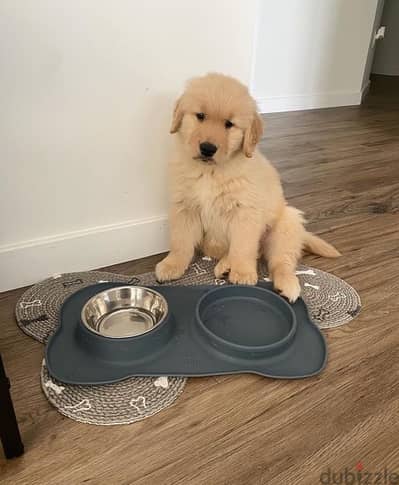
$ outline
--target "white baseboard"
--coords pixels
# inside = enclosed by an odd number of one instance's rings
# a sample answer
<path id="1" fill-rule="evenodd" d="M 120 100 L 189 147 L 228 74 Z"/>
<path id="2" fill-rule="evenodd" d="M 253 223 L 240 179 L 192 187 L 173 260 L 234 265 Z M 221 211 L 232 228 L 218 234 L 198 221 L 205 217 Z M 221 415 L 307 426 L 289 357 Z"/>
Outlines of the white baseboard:
<path id="1" fill-rule="evenodd" d="M 361 101 L 362 103 L 364 99 L 368 93 L 369 92 L 371 83 L 370 78 L 363 86 L 361 92 Z"/>
<path id="2" fill-rule="evenodd" d="M 268 113 L 315 109 L 324 108 L 344 106 L 357 105 L 361 103 L 362 96 L 362 92 L 341 92 L 319 93 L 304 95 L 280 96 L 256 98 L 257 105 L 260 113 Z"/>
<path id="3" fill-rule="evenodd" d="M 0 292 L 32 284 L 52 275 L 65 272 L 84 271 L 135 259 L 163 252 L 168 249 L 168 226 L 166 217 L 158 217 L 150 219 L 135 221 L 130 221 L 52 236 L 0 247 Z"/>
<path id="4" fill-rule="evenodd" d="M 373 66 L 372 74 L 387 76 L 399 76 L 399 65 L 396 61 L 396 63 L 388 65 L 384 65 L 384 69 L 377 69 Z"/>

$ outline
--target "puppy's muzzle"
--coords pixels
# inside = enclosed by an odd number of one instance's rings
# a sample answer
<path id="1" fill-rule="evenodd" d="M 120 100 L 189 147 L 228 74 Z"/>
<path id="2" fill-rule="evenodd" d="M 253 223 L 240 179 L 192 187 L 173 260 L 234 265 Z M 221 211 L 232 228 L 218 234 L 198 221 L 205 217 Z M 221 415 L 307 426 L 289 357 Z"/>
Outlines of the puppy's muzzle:
<path id="1" fill-rule="evenodd" d="M 217 146 L 211 143 L 207 142 L 203 142 L 199 145 L 201 156 L 205 158 L 205 159 L 210 158 L 212 158 L 214 154 L 215 154 L 217 150 Z"/>

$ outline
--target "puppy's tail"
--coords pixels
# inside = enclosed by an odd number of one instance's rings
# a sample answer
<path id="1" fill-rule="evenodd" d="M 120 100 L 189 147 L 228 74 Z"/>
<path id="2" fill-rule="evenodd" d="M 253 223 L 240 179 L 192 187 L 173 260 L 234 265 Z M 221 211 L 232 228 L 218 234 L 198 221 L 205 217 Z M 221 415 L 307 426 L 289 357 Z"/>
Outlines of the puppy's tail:
<path id="1" fill-rule="evenodd" d="M 329 258 L 335 258 L 341 256 L 341 253 L 337 250 L 331 245 L 319 237 L 309 232 L 306 232 L 305 235 L 304 245 L 304 249 L 314 254 Z"/>

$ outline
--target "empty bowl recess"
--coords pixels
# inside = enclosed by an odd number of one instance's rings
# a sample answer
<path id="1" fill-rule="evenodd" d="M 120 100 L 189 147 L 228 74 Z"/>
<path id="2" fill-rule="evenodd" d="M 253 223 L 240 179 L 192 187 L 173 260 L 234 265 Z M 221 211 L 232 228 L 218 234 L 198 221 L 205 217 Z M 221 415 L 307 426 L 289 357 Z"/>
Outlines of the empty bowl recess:
<path id="1" fill-rule="evenodd" d="M 248 353 L 252 356 L 255 352 L 263 355 L 282 351 L 293 340 L 296 330 L 296 317 L 291 307 L 282 297 L 271 291 L 262 288 L 245 286 L 227 286 L 222 288 L 218 288 L 209 292 L 202 297 L 198 303 L 196 311 L 196 317 L 198 325 L 215 346 L 241 353 Z"/>
<path id="2" fill-rule="evenodd" d="M 166 299 L 160 294 L 154 290 L 142 287 L 132 286 L 123 286 L 108 289 L 97 294 L 88 300 L 83 307 L 81 314 L 81 319 L 84 325 L 91 331 L 102 336 L 112 338 L 123 338 L 136 336 L 144 334 L 159 326 L 165 319 L 168 313 L 168 307 Z"/>

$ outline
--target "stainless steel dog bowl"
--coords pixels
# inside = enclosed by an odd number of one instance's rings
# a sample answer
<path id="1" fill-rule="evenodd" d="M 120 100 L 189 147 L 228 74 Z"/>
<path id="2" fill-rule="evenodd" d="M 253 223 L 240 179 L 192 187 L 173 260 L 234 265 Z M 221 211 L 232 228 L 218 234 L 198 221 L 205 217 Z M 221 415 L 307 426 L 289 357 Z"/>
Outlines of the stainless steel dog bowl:
<path id="1" fill-rule="evenodd" d="M 160 324 L 166 317 L 168 313 L 168 307 L 166 299 L 160 294 L 154 290 L 142 287 L 132 286 L 114 287 L 113 288 L 100 292 L 87 301 L 82 310 L 81 315 L 82 322 L 90 331 L 103 336 L 111 338 L 122 338 L 135 336 L 145 334 Z"/>

